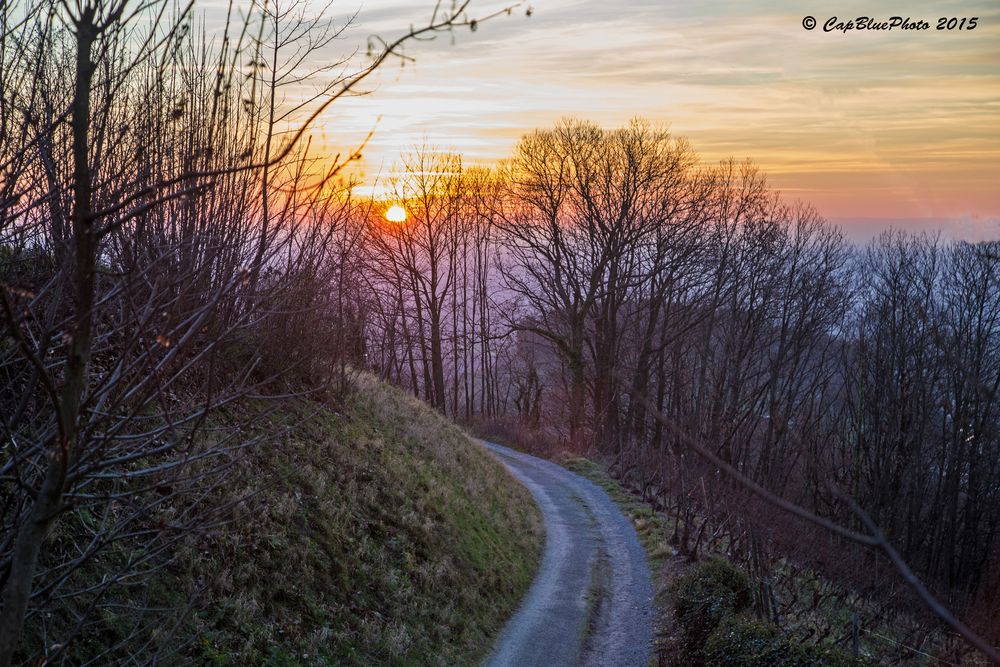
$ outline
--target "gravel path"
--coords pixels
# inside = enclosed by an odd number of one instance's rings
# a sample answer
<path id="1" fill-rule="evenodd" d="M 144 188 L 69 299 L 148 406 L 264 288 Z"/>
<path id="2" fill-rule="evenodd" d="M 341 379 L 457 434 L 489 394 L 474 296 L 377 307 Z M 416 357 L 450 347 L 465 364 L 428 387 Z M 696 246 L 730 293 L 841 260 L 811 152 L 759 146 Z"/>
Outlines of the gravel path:
<path id="1" fill-rule="evenodd" d="M 647 560 L 632 525 L 600 487 L 556 464 L 487 442 L 482 443 L 533 493 L 543 515 L 546 531 L 545 549 L 539 572 L 515 615 L 508 621 L 485 665 L 526 667 L 535 666 L 554 667 L 582 665 L 609 667 L 647 667 L 651 654 L 653 613 L 653 592 Z"/>

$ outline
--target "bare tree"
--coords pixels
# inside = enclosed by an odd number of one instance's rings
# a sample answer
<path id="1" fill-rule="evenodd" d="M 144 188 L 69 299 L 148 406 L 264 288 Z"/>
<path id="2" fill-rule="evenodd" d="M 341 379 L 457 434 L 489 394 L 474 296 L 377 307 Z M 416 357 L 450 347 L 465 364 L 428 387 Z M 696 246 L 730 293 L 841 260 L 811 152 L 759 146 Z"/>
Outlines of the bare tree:
<path id="1" fill-rule="evenodd" d="M 522 301 L 528 312 L 510 324 L 515 328 L 548 339 L 564 363 L 567 376 L 569 441 L 582 448 L 588 422 L 596 429 L 598 441 L 608 448 L 619 429 L 621 402 L 614 371 L 620 366 L 625 330 L 634 314 L 632 297 L 649 282 L 649 260 L 656 257 L 656 233 L 668 227 L 682 244 L 688 176 L 694 161 L 685 143 L 677 141 L 666 131 L 637 121 L 619 130 L 605 131 L 592 124 L 568 120 L 550 131 L 537 131 L 523 139 L 505 174 L 511 189 L 507 204 L 493 213 L 502 250 L 500 267 L 506 288 Z M 593 394 L 594 421 L 587 417 L 587 393 Z"/>
<path id="2" fill-rule="evenodd" d="M 459 221 L 461 202 L 461 161 L 458 157 L 421 149 L 407 158 L 401 174 L 392 181 L 396 199 L 406 203 L 407 219 L 397 222 L 376 218 L 369 239 L 382 288 L 388 290 L 387 299 L 404 304 L 403 311 L 412 311 L 413 329 L 408 335 L 416 345 L 422 369 L 422 384 L 427 400 L 442 412 L 446 410 L 445 342 L 449 299 L 453 300 L 458 281 Z"/>

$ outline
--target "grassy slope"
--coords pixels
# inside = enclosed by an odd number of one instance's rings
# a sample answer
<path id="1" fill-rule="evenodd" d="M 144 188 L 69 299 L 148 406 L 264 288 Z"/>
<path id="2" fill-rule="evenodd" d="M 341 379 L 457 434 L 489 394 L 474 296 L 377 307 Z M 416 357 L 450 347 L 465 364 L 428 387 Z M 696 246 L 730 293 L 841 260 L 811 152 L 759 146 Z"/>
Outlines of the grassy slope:
<path id="1" fill-rule="evenodd" d="M 270 420 L 297 423 L 284 438 L 256 449 L 230 494 L 255 493 L 248 513 L 212 540 L 191 545 L 147 590 L 161 606 L 180 605 L 198 590 L 197 606 L 181 620 L 173 638 L 166 633 L 151 646 L 185 638 L 194 640 L 168 661 L 226 665 L 264 664 L 277 665 L 343 664 L 444 665 L 474 664 L 490 648 L 492 638 L 512 612 L 533 578 L 542 546 L 541 518 L 527 491 L 454 426 L 413 397 L 363 376 L 356 391 L 336 413 L 307 401 L 288 401 Z M 78 642 L 74 649 L 79 659 L 108 644 L 128 626 L 128 618 L 108 616 L 104 632 Z M 161 627 L 170 628 L 175 619 L 165 619 Z"/>

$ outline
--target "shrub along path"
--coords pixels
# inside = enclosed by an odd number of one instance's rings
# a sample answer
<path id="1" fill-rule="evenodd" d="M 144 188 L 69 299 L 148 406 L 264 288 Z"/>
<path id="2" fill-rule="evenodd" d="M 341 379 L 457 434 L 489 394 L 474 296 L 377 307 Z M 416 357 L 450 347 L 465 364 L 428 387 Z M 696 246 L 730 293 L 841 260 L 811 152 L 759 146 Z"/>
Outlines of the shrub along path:
<path id="1" fill-rule="evenodd" d="M 593 483 L 553 463 L 490 443 L 484 443 L 533 494 L 542 511 L 546 529 L 546 543 L 541 567 L 519 610 L 505 627 L 486 665 L 496 667 L 503 665 L 558 667 L 565 665 L 600 665 L 606 667 L 646 666 L 650 660 L 654 614 L 652 584 L 646 556 L 633 527 L 604 490 Z"/>

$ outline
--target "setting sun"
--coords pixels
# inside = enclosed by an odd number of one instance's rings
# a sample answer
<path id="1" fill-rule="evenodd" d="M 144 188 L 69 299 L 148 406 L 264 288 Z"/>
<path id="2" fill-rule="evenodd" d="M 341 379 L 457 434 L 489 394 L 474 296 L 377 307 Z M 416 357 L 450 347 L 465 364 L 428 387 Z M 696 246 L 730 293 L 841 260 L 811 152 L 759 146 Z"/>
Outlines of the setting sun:
<path id="1" fill-rule="evenodd" d="M 400 204 L 394 204 L 386 211 L 385 216 L 386 220 L 397 223 L 401 223 L 405 221 L 407 217 L 407 212 Z"/>

